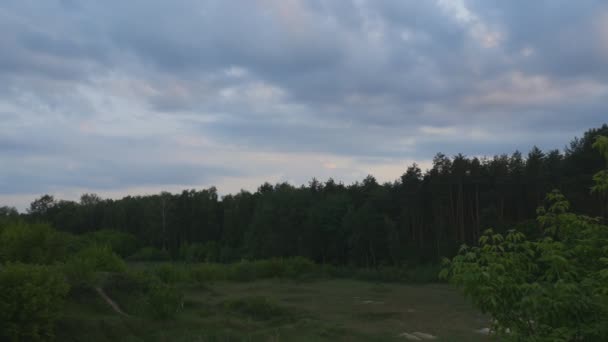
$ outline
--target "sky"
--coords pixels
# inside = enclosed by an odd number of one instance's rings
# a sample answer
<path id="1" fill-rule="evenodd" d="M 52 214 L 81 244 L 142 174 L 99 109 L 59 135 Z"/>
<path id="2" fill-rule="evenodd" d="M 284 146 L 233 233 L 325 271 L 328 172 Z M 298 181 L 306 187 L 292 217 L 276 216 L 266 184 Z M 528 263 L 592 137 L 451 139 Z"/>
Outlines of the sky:
<path id="1" fill-rule="evenodd" d="M 107 198 L 216 186 L 220 194 L 256 189 L 262 182 L 304 184 L 314 177 L 323 181 L 331 177 L 348 184 L 372 174 L 381 182 L 396 180 L 414 161 L 426 169 L 437 152 L 478 156 L 529 150 L 534 144 L 544 149 L 563 148 L 572 138 L 608 121 L 608 3 L 604 0 L 392 0 L 233 0 L 119 0 L 0 0 L 0 204 L 24 210 L 33 199 L 47 193 L 59 198 L 77 200 L 84 191 Z"/>

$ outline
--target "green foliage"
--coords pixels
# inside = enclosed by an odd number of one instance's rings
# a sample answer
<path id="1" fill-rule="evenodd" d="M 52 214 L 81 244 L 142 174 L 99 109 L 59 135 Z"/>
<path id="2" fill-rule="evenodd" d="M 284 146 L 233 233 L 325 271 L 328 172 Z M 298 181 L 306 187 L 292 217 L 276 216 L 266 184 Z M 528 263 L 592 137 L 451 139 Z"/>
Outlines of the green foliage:
<path id="1" fill-rule="evenodd" d="M 91 244 L 109 247 L 114 252 L 124 258 L 129 256 L 136 252 L 137 248 L 137 239 L 131 234 L 119 231 L 107 229 L 104 229 L 89 233 L 84 236 L 84 239 Z"/>
<path id="2" fill-rule="evenodd" d="M 604 159 L 608 161 L 608 136 L 597 136 L 595 141 L 592 146 L 593 148 L 597 149 L 599 153 L 603 156 Z"/>
<path id="3" fill-rule="evenodd" d="M 278 258 L 264 259 L 253 261 L 242 261 L 238 263 L 231 264 L 227 274 L 228 280 L 245 281 L 251 281 L 256 279 L 273 278 L 297 278 L 313 276 L 317 269 L 316 265 L 311 261 L 302 257 L 294 257 L 292 258 Z"/>
<path id="4" fill-rule="evenodd" d="M 71 235 L 64 233 L 59 233 L 46 224 L 29 224 L 22 222 L 16 222 L 9 224 L 0 231 L 0 262 L 19 262 L 41 264 L 50 264 L 54 262 L 64 260 L 68 252 L 68 240 Z"/>
<path id="5" fill-rule="evenodd" d="M 81 262 L 89 264 L 91 269 L 95 271 L 114 272 L 122 272 L 126 271 L 126 263 L 109 247 L 101 245 L 93 245 L 84 249 L 75 255 L 74 258 L 84 260 Z"/>
<path id="6" fill-rule="evenodd" d="M 518 340 L 547 341 L 593 341 L 608 340 L 608 226 L 600 224 L 601 220 L 569 212 L 570 204 L 559 191 L 555 190 L 546 196 L 546 205 L 537 210 L 537 221 L 543 232 L 539 239 L 528 239 L 523 233 L 512 230 L 503 235 L 488 229 L 479 240 L 480 247 L 462 247 L 459 254 L 452 261 L 446 260 L 441 275 L 464 288 L 465 293 L 472 298 L 476 305 L 495 319 L 493 328 L 497 332 Z M 604 170 L 594 176 L 595 185 L 591 190 L 606 196 L 608 192 L 608 173 Z M 599 136 L 593 145 L 608 163 L 608 138 Z"/>
<path id="7" fill-rule="evenodd" d="M 608 168 L 596 173 L 593 177 L 594 185 L 591 189 L 592 193 L 598 193 L 604 197 L 608 197 Z M 607 166 L 608 167 L 608 137 L 604 136 L 598 136 L 593 146 L 593 147 L 599 151 L 601 155 L 605 158 Z"/>
<path id="8" fill-rule="evenodd" d="M 249 261 L 243 260 L 237 263 L 230 264 L 204 263 L 188 266 L 190 278 L 200 283 L 223 280 L 240 281 L 252 281 L 257 279 L 280 278 L 285 278 L 296 279 L 308 277 L 312 277 L 320 275 L 321 269 L 311 261 L 305 258 L 298 257 L 292 258 L 280 258 L 264 259 L 253 261 Z"/>
<path id="9" fill-rule="evenodd" d="M 608 173 L 599 171 L 606 168 L 606 162 L 593 146 L 606 154 L 606 139 L 597 136 L 608 135 L 608 125 L 586 131 L 582 138 L 574 140 L 563 153 L 557 150 L 542 151 L 534 146 L 526 155 L 519 152 L 486 158 L 468 158 L 461 154 L 450 157 L 437 153 L 430 169 L 425 171 L 416 165 L 409 166 L 404 174 L 393 182 L 380 184 L 371 176 L 347 186 L 330 179 L 323 184 L 314 178 L 309 184 L 298 187 L 287 183 L 263 184 L 253 194 L 245 191 L 220 198 L 215 188 L 142 196 L 130 196 L 117 200 L 102 200 L 97 195 L 86 194 L 77 202 L 56 200 L 49 194 L 35 200 L 24 219 L 49 221 L 55 228 L 74 233 L 82 233 L 108 226 L 134 235 L 140 243 L 162 249 L 143 249 L 130 260 L 149 261 L 167 261 L 174 258 L 189 262 L 233 262 L 243 259 L 261 259 L 303 256 L 317 263 L 376 268 L 381 266 L 438 262 L 444 256 L 453 256 L 462 243 L 475 244 L 486 226 L 502 233 L 521 222 L 533 220 L 545 193 L 555 188 L 561 189 L 572 202 L 573 210 L 587 215 L 608 218 L 608 197 L 589 194 L 590 176 L 596 174 L 594 192 L 601 194 L 608 188 Z M 109 244 L 120 256 L 131 254 L 132 244 L 118 246 L 112 234 L 93 233 L 97 244 Z M 0 218 L 16 214 L 9 208 L 0 211 Z"/>
<path id="10" fill-rule="evenodd" d="M 101 278 L 99 272 L 125 272 L 127 268 L 123 260 L 107 246 L 97 245 L 92 245 L 83 249 L 71 257 L 60 267 L 73 291 L 80 291 L 92 288 L 98 284 Z"/>
<path id="11" fill-rule="evenodd" d="M 152 269 L 152 273 L 160 279 L 164 283 L 168 284 L 172 284 L 184 281 L 188 279 L 188 273 L 185 268 L 177 264 L 165 263 L 156 266 Z"/>
<path id="12" fill-rule="evenodd" d="M 487 230 L 479 240 L 480 247 L 462 247 L 460 253 L 451 261 L 447 260 L 441 275 L 463 288 L 465 292 L 482 311 L 488 313 L 495 319 L 493 328 L 497 332 L 513 339 L 536 341 L 599 341 L 608 339 L 608 242 L 608 227 L 600 224 L 596 220 L 568 212 L 569 204 L 558 191 L 547 195 L 548 207 L 539 209 L 539 222 L 545 234 L 537 240 L 529 240 L 521 233 L 513 230 L 504 235 Z"/>
<path id="13" fill-rule="evenodd" d="M 309 259 L 302 257 L 294 257 L 282 260 L 285 265 L 285 274 L 287 277 L 296 278 L 309 275 L 313 275 L 316 270 L 316 265 Z"/>
<path id="14" fill-rule="evenodd" d="M 608 170 L 602 170 L 597 173 L 593 176 L 594 186 L 591 188 L 593 193 L 605 194 L 608 193 Z"/>
<path id="15" fill-rule="evenodd" d="M 61 312 L 63 299 L 70 288 L 61 275 L 49 266 L 30 265 L 18 263 L 10 263 L 0 267 L 0 339 L 15 341 L 47 341 L 53 338 L 54 324 Z"/>
<path id="16" fill-rule="evenodd" d="M 152 247 L 143 247 L 133 254 L 127 258 L 131 261 L 167 261 L 171 259 L 170 255 L 167 251 Z"/>
<path id="17" fill-rule="evenodd" d="M 431 264 L 424 265 L 393 267 L 391 266 L 383 266 L 375 268 L 361 268 L 341 266 L 322 265 L 322 273 L 333 278 L 346 278 L 376 282 L 390 282 L 413 283 L 432 283 L 439 282 L 437 275 L 439 271 L 439 265 Z"/>
<path id="18" fill-rule="evenodd" d="M 187 262 L 215 262 L 219 261 L 220 257 L 220 248 L 219 244 L 213 241 L 210 241 L 206 243 L 199 243 L 185 244 L 181 246 L 179 251 L 180 259 Z"/>
<path id="19" fill-rule="evenodd" d="M 158 283 L 152 285 L 152 286 L 147 293 L 146 297 L 146 301 L 149 312 L 154 318 L 161 319 L 169 319 L 175 317 L 183 308 L 183 294 L 174 287 L 166 284 Z"/>
<path id="20" fill-rule="evenodd" d="M 6 224 L 7 225 L 11 223 L 18 222 L 19 222 L 20 219 L 18 211 L 14 207 L 4 206 L 0 206 L 0 234 Z"/>
<path id="21" fill-rule="evenodd" d="M 323 269 L 306 258 L 300 257 L 292 258 L 280 258 L 264 259 L 253 261 L 248 261 L 244 260 L 237 263 L 229 264 L 207 263 L 202 263 L 188 266 L 189 273 L 192 280 L 201 283 L 224 280 L 239 281 L 252 281 L 257 279 L 280 278 L 298 279 L 316 277 L 323 275 Z"/>
<path id="22" fill-rule="evenodd" d="M 230 300 L 224 302 L 224 307 L 228 310 L 251 318 L 257 320 L 267 320 L 281 318 L 285 318 L 290 316 L 290 312 L 281 306 L 265 297 L 259 296 L 251 296 L 253 297 L 248 297 Z"/>
<path id="23" fill-rule="evenodd" d="M 257 273 L 253 266 L 252 267 L 253 263 L 248 261 L 242 261 L 237 263 L 231 264 L 228 270 L 227 275 L 228 280 L 241 281 L 254 281 L 257 277 Z"/>
<path id="24" fill-rule="evenodd" d="M 98 279 L 93 260 L 86 258 L 75 257 L 70 259 L 64 264 L 62 266 L 62 271 L 67 281 L 70 285 L 72 291 L 80 291 L 92 288 L 96 285 Z"/>
<path id="25" fill-rule="evenodd" d="M 202 284 L 215 281 L 224 280 L 228 279 L 228 272 L 229 268 L 226 264 L 208 263 L 200 263 L 189 267 L 190 273 L 190 278 L 196 282 Z"/>
<path id="26" fill-rule="evenodd" d="M 169 286 L 163 283 L 153 274 L 149 272 L 129 270 L 123 273 L 112 273 L 107 275 L 100 284 L 107 294 L 119 304 L 122 310 L 133 316 L 145 317 L 164 318 L 162 314 L 157 314 L 156 311 L 163 311 L 164 305 L 161 295 L 151 292 L 158 287 Z M 152 305 L 159 306 L 156 309 L 151 307 Z"/>
<path id="27" fill-rule="evenodd" d="M 384 282 L 427 283 L 438 282 L 437 274 L 440 266 L 435 264 L 397 267 L 385 266 L 374 268 L 363 268 L 327 265 L 318 265 L 305 258 L 296 257 L 294 258 L 280 258 L 264 259 L 253 261 L 242 261 L 232 264 L 202 263 L 187 266 L 189 279 L 199 283 L 204 283 L 224 280 L 245 282 L 260 279 L 278 278 L 283 279 L 307 279 L 328 277 L 333 278 L 347 278 L 367 281 Z M 182 274 L 179 278 L 184 279 Z"/>

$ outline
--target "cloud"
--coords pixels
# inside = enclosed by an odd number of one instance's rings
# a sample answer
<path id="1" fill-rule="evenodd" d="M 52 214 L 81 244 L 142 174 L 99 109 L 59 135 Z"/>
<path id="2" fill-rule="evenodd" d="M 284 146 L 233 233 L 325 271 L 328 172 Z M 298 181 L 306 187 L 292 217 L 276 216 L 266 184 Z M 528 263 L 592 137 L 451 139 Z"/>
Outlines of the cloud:
<path id="1" fill-rule="evenodd" d="M 0 5 L 0 193 L 0 204 L 22 203 L 25 195 L 48 192 L 74 197 L 80 191 L 94 191 L 113 196 L 136 192 L 217 185 L 222 194 L 243 187 L 254 190 L 263 180 L 306 183 L 313 175 L 351 182 L 373 171 L 382 180 L 396 179 L 410 162 L 427 163 L 437 151 L 474 155 L 503 153 L 535 145 L 556 149 L 586 129 L 603 123 L 608 101 L 608 32 L 606 22 L 608 4 L 599 0 L 580 1 L 382 0 L 325 1 L 267 0 L 234 2 L 214 0 L 143 1 L 5 1 Z"/>

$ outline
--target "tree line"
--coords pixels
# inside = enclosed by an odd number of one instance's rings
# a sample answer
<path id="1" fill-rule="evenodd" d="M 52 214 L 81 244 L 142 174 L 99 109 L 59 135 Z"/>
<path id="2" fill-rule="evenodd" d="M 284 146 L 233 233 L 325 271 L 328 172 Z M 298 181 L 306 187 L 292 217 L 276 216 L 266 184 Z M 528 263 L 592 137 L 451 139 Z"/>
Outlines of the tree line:
<path id="1" fill-rule="evenodd" d="M 588 130 L 582 137 L 573 139 L 563 150 L 543 151 L 535 146 L 525 155 L 520 152 L 480 158 L 460 154 L 450 157 L 439 152 L 434 158 L 432 167 L 424 172 L 415 164 L 411 165 L 398 180 L 380 184 L 371 174 L 361 181 L 348 185 L 330 179 L 323 182 L 313 179 L 307 184 L 298 187 L 287 183 L 263 184 L 253 193 L 245 191 L 220 197 L 214 187 L 201 190 L 187 190 L 174 194 L 166 192 L 147 196 L 128 196 L 121 199 L 103 199 L 94 194 L 83 194 L 79 202 L 60 200 L 45 194 L 32 202 L 26 214 L 19 214 L 12 208 L 0 207 L 0 218 L 20 217 L 25 220 L 50 222 L 56 229 L 79 234 L 105 229 L 113 229 L 134 235 L 140 245 L 154 247 L 176 257 L 188 246 L 201 246 L 205 260 L 222 262 L 273 257 L 305 256 L 316 262 L 369 267 L 434 262 L 445 256 L 453 256 L 462 243 L 475 244 L 485 229 L 491 227 L 498 232 L 514 227 L 534 233 L 536 212 L 547 192 L 557 188 L 570 200 L 574 211 L 607 220 L 608 214 L 607 198 L 589 193 L 593 174 L 606 167 L 606 163 L 591 146 L 598 135 L 608 135 L 608 124 L 600 127 Z"/>

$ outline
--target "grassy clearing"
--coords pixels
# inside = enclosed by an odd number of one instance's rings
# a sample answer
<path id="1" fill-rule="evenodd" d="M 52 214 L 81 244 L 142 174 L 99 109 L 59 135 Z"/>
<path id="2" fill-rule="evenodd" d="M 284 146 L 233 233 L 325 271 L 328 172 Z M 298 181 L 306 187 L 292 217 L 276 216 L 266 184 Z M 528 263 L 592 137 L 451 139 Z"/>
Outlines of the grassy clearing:
<path id="1" fill-rule="evenodd" d="M 406 285 L 394 283 L 376 283 L 344 279 L 304 281 L 265 279 L 248 282 L 235 282 L 219 281 L 203 284 L 185 283 L 177 285 L 184 294 L 184 307 L 175 319 L 162 321 L 149 318 L 125 317 L 118 316 L 98 298 L 85 294 L 71 297 L 67 315 L 60 323 L 57 330 L 57 339 L 61 341 L 284 341 L 402 341 L 407 339 L 397 336 L 405 332 L 424 332 L 437 336 L 442 341 L 485 341 L 489 338 L 473 332 L 488 325 L 487 320 L 470 307 L 458 292 L 446 285 Z"/>

